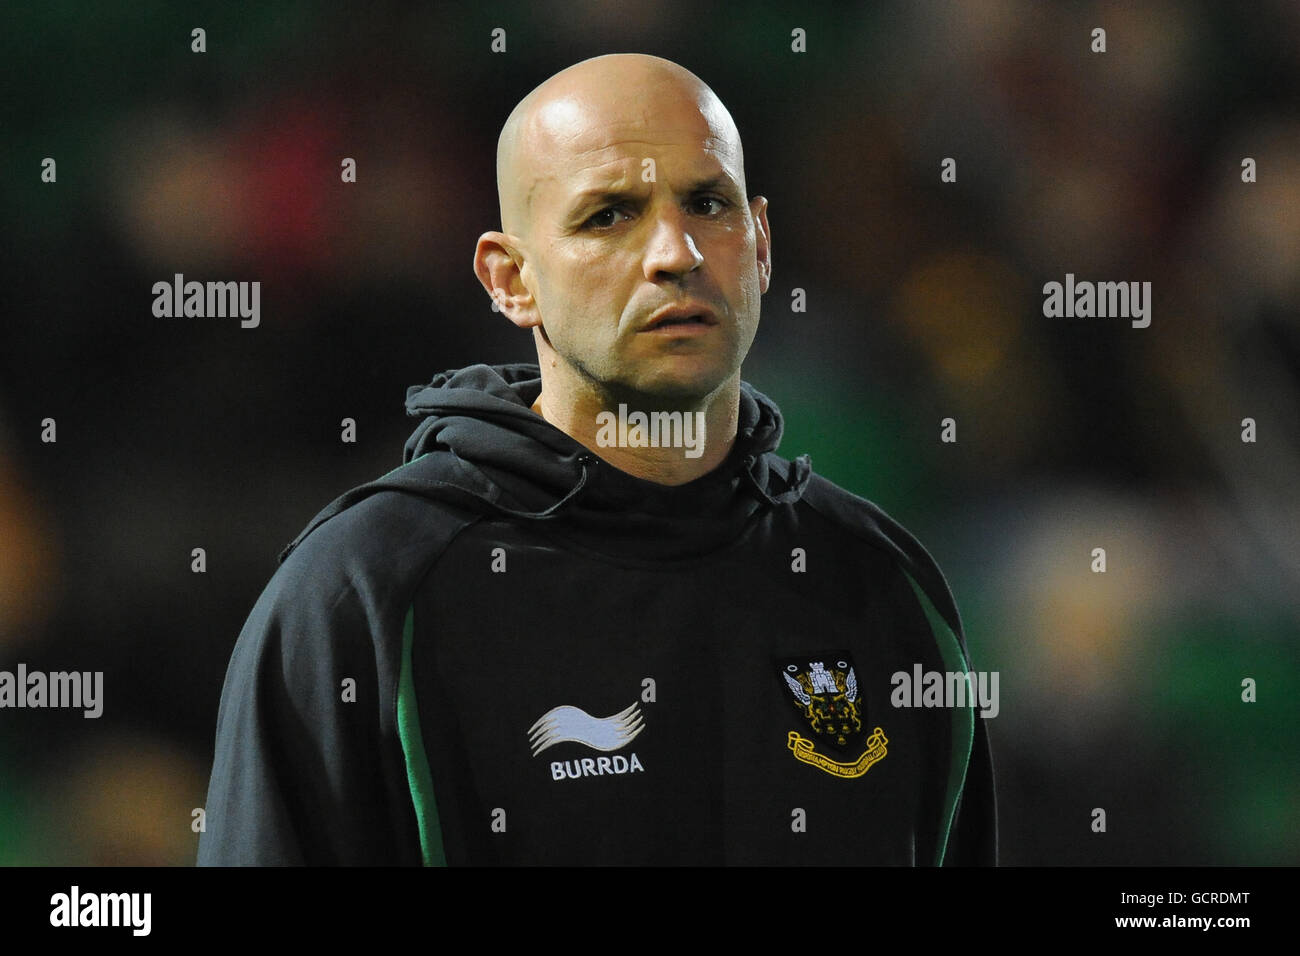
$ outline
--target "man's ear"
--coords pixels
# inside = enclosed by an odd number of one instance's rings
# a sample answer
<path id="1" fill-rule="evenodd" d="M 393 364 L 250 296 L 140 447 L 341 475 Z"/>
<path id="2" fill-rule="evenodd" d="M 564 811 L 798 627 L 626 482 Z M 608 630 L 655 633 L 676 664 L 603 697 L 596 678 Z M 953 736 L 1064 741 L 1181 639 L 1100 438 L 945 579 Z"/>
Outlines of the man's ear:
<path id="1" fill-rule="evenodd" d="M 766 293 L 770 285 L 772 272 L 771 235 L 767 217 L 768 200 L 764 197 L 756 196 L 749 201 L 750 209 L 755 223 L 756 243 L 756 254 L 760 284 L 760 293 Z"/>
<path id="2" fill-rule="evenodd" d="M 520 328 L 529 328 L 541 324 L 534 298 L 523 282 L 516 244 L 510 236 L 500 232 L 484 232 L 477 242 L 473 266 L 476 275 L 503 315 Z"/>

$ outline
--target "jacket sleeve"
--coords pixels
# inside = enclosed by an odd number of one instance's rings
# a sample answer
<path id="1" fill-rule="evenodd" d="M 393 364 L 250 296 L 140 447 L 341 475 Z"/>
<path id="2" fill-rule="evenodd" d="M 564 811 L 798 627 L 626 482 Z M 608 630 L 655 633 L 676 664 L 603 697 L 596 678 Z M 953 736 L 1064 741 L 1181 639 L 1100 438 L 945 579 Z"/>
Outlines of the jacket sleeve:
<path id="1" fill-rule="evenodd" d="M 258 600 L 236 643 L 221 695 L 213 765 L 198 852 L 198 865 L 372 865 L 420 864 L 419 837 L 395 725 L 397 663 L 390 648 L 401 637 L 360 576 L 328 548 L 330 535 L 315 535 L 282 565 Z"/>
<path id="2" fill-rule="evenodd" d="M 970 738 L 970 754 L 961 791 L 958 796 L 942 862 L 946 866 L 997 866 L 997 820 L 995 786 L 990 743 L 986 720 L 972 703 L 973 734 Z M 926 581 L 926 590 L 959 647 L 963 670 L 975 670 L 955 601 L 942 573 L 918 542 L 915 546 L 917 558 L 913 566 Z M 934 626 L 937 638 L 939 625 Z"/>
<path id="3" fill-rule="evenodd" d="M 990 743 L 985 718 L 974 712 L 970 755 L 942 860 L 943 865 L 972 865 L 993 866 L 997 864 L 997 817 L 995 783 Z M 915 537 L 882 512 L 876 509 L 879 525 L 895 548 L 903 568 L 914 580 L 918 589 L 925 594 L 942 621 L 931 623 L 937 639 L 940 627 L 946 627 L 959 646 L 964 669 L 974 669 L 959 612 L 948 584 L 936 562 Z"/>
<path id="4" fill-rule="evenodd" d="M 975 735 L 966 780 L 950 836 L 944 862 L 944 866 L 997 866 L 997 817 L 993 770 L 989 737 L 984 719 L 976 715 L 975 722 Z"/>

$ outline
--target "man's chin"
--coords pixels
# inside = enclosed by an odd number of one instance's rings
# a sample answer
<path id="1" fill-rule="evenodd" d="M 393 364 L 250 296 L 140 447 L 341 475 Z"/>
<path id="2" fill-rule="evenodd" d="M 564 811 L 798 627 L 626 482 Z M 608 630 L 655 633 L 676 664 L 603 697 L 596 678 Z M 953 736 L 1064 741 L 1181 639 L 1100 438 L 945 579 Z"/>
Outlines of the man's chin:
<path id="1" fill-rule="evenodd" d="M 711 369 L 690 369 L 678 367 L 661 369 L 607 383 L 607 391 L 612 400 L 647 410 L 696 410 L 708 405 L 719 391 L 739 378 L 738 371 Z"/>

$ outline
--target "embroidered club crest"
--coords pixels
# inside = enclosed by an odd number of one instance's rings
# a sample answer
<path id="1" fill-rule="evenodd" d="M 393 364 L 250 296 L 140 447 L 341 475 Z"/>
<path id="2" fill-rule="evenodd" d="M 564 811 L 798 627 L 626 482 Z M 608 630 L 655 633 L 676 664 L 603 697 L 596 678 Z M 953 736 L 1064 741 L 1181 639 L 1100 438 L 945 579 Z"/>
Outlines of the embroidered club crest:
<path id="1" fill-rule="evenodd" d="M 789 694 L 788 698 L 801 718 L 802 729 L 812 736 L 804 737 L 798 730 L 788 733 L 787 744 L 796 759 L 841 778 L 854 778 L 864 775 L 873 764 L 886 757 L 887 739 L 879 726 L 868 734 L 866 707 L 851 656 L 847 651 L 837 650 L 800 658 L 786 658 L 776 662 Z M 835 758 L 855 755 L 851 760 L 846 761 Z"/>

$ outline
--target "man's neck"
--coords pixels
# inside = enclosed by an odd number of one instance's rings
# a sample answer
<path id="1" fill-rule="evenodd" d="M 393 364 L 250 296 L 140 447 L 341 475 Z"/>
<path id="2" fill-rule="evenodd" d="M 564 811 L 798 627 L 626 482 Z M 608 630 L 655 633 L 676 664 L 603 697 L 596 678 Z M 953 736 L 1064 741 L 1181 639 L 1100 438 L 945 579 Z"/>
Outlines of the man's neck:
<path id="1" fill-rule="evenodd" d="M 533 411 L 613 466 L 636 477 L 670 486 L 685 484 L 710 472 L 725 460 L 734 445 L 738 426 L 739 376 L 722 387 L 697 407 L 667 412 L 653 409 L 653 403 L 634 400 L 618 403 L 608 402 L 591 393 L 556 402 L 545 386 L 532 406 Z M 649 444 L 656 439 L 658 448 Z"/>

